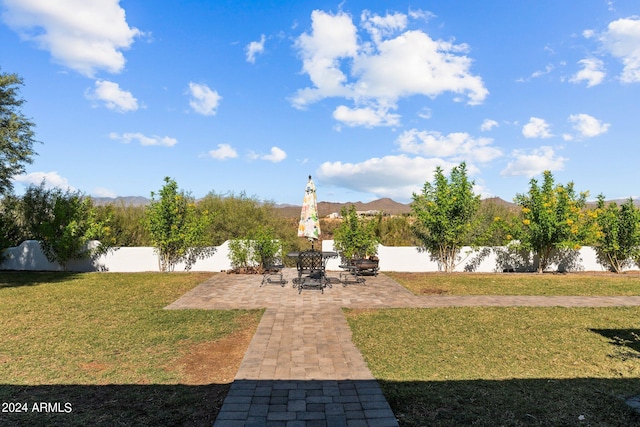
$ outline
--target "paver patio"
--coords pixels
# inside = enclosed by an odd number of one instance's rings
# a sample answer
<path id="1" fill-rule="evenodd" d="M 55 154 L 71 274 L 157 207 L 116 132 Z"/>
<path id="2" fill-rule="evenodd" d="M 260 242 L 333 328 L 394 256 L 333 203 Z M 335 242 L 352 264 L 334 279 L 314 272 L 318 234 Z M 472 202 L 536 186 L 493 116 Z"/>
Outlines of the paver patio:
<path id="1" fill-rule="evenodd" d="M 640 296 L 610 297 L 478 296 L 416 296 L 387 276 L 367 277 L 366 284 L 334 285 L 323 293 L 316 290 L 304 290 L 300 295 L 290 284 L 296 273 L 294 269 L 285 269 L 284 274 L 289 283 L 283 287 L 273 284 L 260 287 L 261 276 L 218 274 L 195 288 L 170 305 L 166 309 L 244 309 L 267 308 L 263 316 L 214 425 L 218 427 L 229 426 L 398 426 L 397 422 L 375 379 L 369 370 L 360 352 L 351 341 L 351 332 L 341 308 L 379 308 L 471 306 L 549 306 L 582 307 L 640 306 Z M 329 276 L 338 277 L 338 272 L 329 272 Z"/>

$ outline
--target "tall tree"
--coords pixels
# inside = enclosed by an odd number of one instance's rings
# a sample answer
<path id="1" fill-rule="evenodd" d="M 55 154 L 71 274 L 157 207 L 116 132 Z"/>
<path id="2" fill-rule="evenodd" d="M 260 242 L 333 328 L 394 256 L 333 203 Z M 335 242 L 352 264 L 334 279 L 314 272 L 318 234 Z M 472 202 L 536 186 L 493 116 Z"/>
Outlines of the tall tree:
<path id="1" fill-rule="evenodd" d="M 595 216 L 598 229 L 595 248 L 600 263 L 607 267 L 612 271 L 618 273 L 625 267 L 631 265 L 640 258 L 640 211 L 634 204 L 631 198 L 619 206 L 613 201 L 606 206 L 603 195 L 598 195 L 597 211 L 590 213 Z"/>
<path id="2" fill-rule="evenodd" d="M 589 236 L 588 217 L 585 211 L 587 192 L 577 193 L 572 182 L 565 185 L 555 184 L 551 171 L 545 171 L 543 175 L 543 183 L 539 185 L 537 179 L 531 179 L 528 194 L 517 194 L 515 201 L 521 208 L 521 228 L 518 236 L 522 248 L 532 251 L 539 259 L 537 272 L 541 273 L 549 266 L 551 258 L 559 250 L 577 250 Z"/>
<path id="3" fill-rule="evenodd" d="M 13 188 L 11 180 L 13 176 L 23 173 L 26 164 L 32 163 L 32 157 L 35 153 L 33 147 L 35 134 L 33 130 L 34 124 L 22 114 L 21 109 L 24 101 L 19 95 L 19 87 L 24 84 L 22 78 L 15 74 L 0 73 L 0 196 L 11 192 Z"/>
<path id="4" fill-rule="evenodd" d="M 199 212 L 192 197 L 179 189 L 177 183 L 169 177 L 164 177 L 165 184 L 159 192 L 159 199 L 155 199 L 155 193 L 151 193 L 152 200 L 145 213 L 145 225 L 149 231 L 152 243 L 159 256 L 161 271 L 173 271 L 177 263 L 185 262 L 187 271 L 198 260 L 211 255 L 215 250 L 206 235 L 205 231 L 211 222 L 212 214 L 205 210 Z"/>
<path id="5" fill-rule="evenodd" d="M 420 241 L 424 250 L 428 251 L 440 264 L 446 272 L 454 271 L 460 250 L 470 235 L 473 229 L 473 222 L 480 203 L 480 196 L 473 193 L 474 181 L 468 181 L 466 163 L 462 162 L 459 166 L 453 168 L 448 180 L 439 166 L 436 170 L 433 183 L 426 182 L 420 194 L 413 193 L 412 211 L 416 219 L 413 228 L 415 235 Z"/>

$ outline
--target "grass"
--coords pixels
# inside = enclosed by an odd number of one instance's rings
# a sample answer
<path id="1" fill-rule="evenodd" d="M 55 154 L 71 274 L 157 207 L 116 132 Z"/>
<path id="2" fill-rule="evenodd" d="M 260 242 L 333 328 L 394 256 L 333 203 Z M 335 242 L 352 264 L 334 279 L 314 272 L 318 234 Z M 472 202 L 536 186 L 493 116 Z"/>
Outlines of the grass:
<path id="1" fill-rule="evenodd" d="M 193 378 L 189 359 L 204 346 L 210 346 L 247 329 L 250 336 L 257 326 L 261 311 L 162 310 L 166 306 L 212 275 L 205 273 L 140 273 L 128 274 L 106 273 L 0 273 L 0 402 L 26 402 L 29 408 L 39 401 L 71 403 L 72 414 L 14 414 L 0 413 L 0 425 L 128 425 L 134 418 L 139 425 L 210 425 L 215 417 L 216 399 L 221 400 L 232 377 L 207 384 Z"/>
<path id="2" fill-rule="evenodd" d="M 640 395 L 640 308 L 460 308 L 424 309 L 345 310 L 353 335 L 353 341 L 362 352 L 373 374 L 379 381 L 396 415 L 404 426 L 432 425 L 439 426 L 479 425 L 486 426 L 554 426 L 569 425 L 627 426 L 640 425 L 639 417 L 625 405 L 621 396 Z"/>
<path id="3" fill-rule="evenodd" d="M 558 274 L 514 273 L 408 273 L 390 272 L 386 274 L 417 295 L 432 295 L 436 294 L 451 295 L 529 295 L 552 296 L 623 296 L 640 295 L 640 275 L 636 272 L 623 274 L 603 273 L 576 273 Z"/>

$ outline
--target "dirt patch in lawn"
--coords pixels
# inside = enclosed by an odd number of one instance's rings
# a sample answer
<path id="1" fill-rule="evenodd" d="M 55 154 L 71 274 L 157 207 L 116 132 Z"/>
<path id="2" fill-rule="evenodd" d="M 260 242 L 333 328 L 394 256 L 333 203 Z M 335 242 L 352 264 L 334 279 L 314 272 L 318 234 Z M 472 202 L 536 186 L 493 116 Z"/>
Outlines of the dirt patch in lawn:
<path id="1" fill-rule="evenodd" d="M 228 384 L 232 382 L 239 367 L 249 344 L 255 331 L 255 326 L 248 326 L 218 341 L 208 342 L 193 346 L 186 356 L 180 359 L 178 363 L 184 373 L 184 382 L 189 385 L 218 384 Z"/>

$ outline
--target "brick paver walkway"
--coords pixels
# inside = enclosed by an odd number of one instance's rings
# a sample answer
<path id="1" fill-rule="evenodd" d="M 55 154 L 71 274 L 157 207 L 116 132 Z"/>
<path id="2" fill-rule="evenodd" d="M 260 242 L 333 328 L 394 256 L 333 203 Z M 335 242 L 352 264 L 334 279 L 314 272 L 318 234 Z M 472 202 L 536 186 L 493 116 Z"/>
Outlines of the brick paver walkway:
<path id="1" fill-rule="evenodd" d="M 553 306 L 580 307 L 640 305 L 640 296 L 626 297 L 552 297 L 530 296 L 416 296 L 382 273 L 377 277 L 367 277 L 366 284 L 334 285 L 322 294 L 316 290 L 305 290 L 300 294 L 290 286 L 296 270 L 286 269 L 285 276 L 290 282 L 284 287 L 272 284 L 259 287 L 261 276 L 217 274 L 166 308 L 171 309 L 243 309 L 266 308 L 265 312 L 214 425 L 218 427 L 229 426 L 397 426 L 397 422 L 376 381 L 369 370 L 360 352 L 351 341 L 351 333 L 341 307 L 360 308 L 376 308 L 474 306 Z"/>

